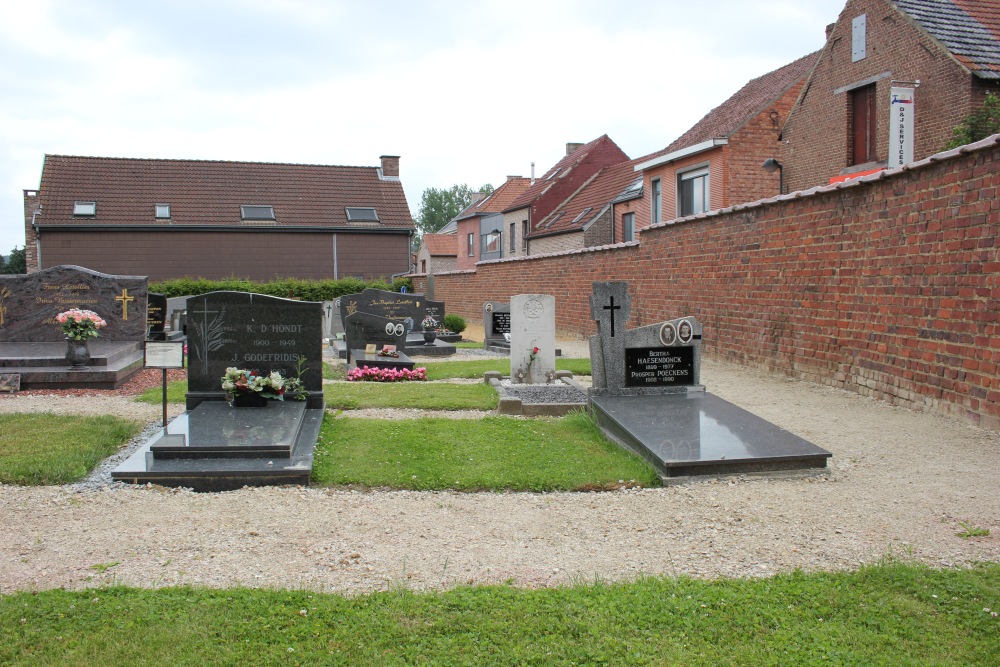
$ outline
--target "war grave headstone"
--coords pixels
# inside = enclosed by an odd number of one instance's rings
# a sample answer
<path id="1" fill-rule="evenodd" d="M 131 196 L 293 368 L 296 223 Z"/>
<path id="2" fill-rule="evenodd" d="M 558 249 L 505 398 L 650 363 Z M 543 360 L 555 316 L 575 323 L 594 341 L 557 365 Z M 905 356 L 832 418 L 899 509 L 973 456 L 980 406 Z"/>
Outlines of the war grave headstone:
<path id="1" fill-rule="evenodd" d="M 490 301 L 483 304 L 484 345 L 484 349 L 508 353 L 510 349 L 509 337 L 511 332 L 511 314 L 510 303 Z"/>
<path id="2" fill-rule="evenodd" d="M 110 275 L 67 264 L 24 275 L 0 275 L 0 372 L 19 374 L 20 388 L 117 388 L 142 367 L 143 347 L 146 335 L 147 281 L 146 277 Z M 90 357 L 85 367 L 71 370 L 66 358 L 67 346 L 65 336 L 55 319 L 58 314 L 73 308 L 95 311 L 108 324 L 99 330 L 99 336 L 86 341 Z"/>
<path id="3" fill-rule="evenodd" d="M 542 384 L 551 383 L 555 376 L 555 298 L 550 295 L 538 294 L 513 295 L 510 304 L 510 328 L 511 340 L 510 347 L 511 381 L 529 384 Z"/>
<path id="4" fill-rule="evenodd" d="M 188 410 L 165 427 L 111 474 L 118 481 L 190 487 L 200 491 L 229 490 L 247 485 L 308 484 L 312 466 L 313 452 L 324 412 L 322 385 L 322 304 L 240 292 L 215 292 L 188 298 Z M 228 404 L 220 381 L 229 366 L 267 374 L 277 371 L 287 378 L 299 376 L 308 392 L 307 400 L 268 400 L 266 407 L 240 408 Z"/>
<path id="5" fill-rule="evenodd" d="M 407 294 L 369 288 L 357 294 L 346 295 L 340 298 L 341 316 L 346 328 L 347 317 L 352 314 L 362 312 L 379 316 L 403 324 L 406 336 L 404 344 L 398 348 L 411 355 L 430 355 L 439 356 L 455 354 L 456 347 L 447 341 L 448 336 L 435 337 L 434 342 L 426 343 L 421 330 L 421 324 L 426 315 L 431 315 L 442 328 L 445 309 L 445 302 L 427 301 L 422 294 Z M 346 353 L 342 352 L 341 357 L 346 359 Z"/>
<path id="6" fill-rule="evenodd" d="M 149 292 L 147 300 L 147 340 L 160 341 L 166 340 L 166 332 L 165 327 L 166 323 L 167 297 L 163 294 Z"/>
<path id="7" fill-rule="evenodd" d="M 694 317 L 683 317 L 626 330 L 632 304 L 625 281 L 594 282 L 590 310 L 599 332 L 590 338 L 593 386 L 589 391 L 589 407 L 605 435 L 625 448 L 646 458 L 666 482 L 694 475 L 754 473 L 825 468 L 830 452 L 706 391 L 700 380 L 703 325 Z"/>
<path id="8" fill-rule="evenodd" d="M 404 352 L 406 340 L 406 327 L 403 322 L 378 315 L 359 311 L 347 316 L 345 320 L 345 340 L 348 352 L 347 364 L 351 367 L 396 368 L 413 369 L 414 361 Z M 399 357 L 379 357 L 377 351 L 383 349 L 386 345 L 391 346 Z"/>

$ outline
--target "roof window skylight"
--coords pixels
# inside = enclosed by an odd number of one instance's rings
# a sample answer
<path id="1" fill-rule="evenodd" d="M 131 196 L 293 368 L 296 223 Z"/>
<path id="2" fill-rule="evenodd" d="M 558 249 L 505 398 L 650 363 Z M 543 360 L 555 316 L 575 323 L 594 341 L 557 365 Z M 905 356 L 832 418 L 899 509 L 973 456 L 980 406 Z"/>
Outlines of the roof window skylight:
<path id="1" fill-rule="evenodd" d="M 349 222 L 378 222 L 379 220 L 376 210 L 374 208 L 352 207 L 347 207 L 346 209 L 347 218 Z"/>
<path id="2" fill-rule="evenodd" d="M 96 216 L 96 202 L 92 201 L 75 201 L 74 203 L 73 216 Z"/>
<path id="3" fill-rule="evenodd" d="M 579 222 L 582 219 L 591 211 L 593 210 L 591 206 L 582 211 L 574 218 L 573 223 Z"/>
<path id="4" fill-rule="evenodd" d="M 275 216 L 273 206 L 263 205 L 241 205 L 241 216 L 243 220 L 274 220 Z"/>
<path id="5" fill-rule="evenodd" d="M 170 204 L 156 204 L 154 207 L 154 215 L 156 219 L 168 219 L 171 217 L 170 208 Z"/>
<path id="6" fill-rule="evenodd" d="M 546 177 L 546 181 L 553 179 L 562 169 L 558 167 L 547 179 Z"/>

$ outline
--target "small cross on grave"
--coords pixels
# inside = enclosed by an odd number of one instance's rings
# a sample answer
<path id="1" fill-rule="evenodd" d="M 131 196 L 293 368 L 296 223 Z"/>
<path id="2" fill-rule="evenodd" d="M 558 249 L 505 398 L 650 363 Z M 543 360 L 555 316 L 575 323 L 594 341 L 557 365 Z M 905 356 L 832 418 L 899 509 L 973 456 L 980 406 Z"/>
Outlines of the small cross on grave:
<path id="1" fill-rule="evenodd" d="M 592 282 L 591 309 L 591 317 L 597 322 L 597 335 L 592 341 L 591 349 L 592 363 L 597 365 L 600 381 L 605 387 L 609 384 L 624 384 L 625 334 L 625 326 L 630 319 L 631 302 L 628 292 L 628 283 L 624 281 Z"/>
<path id="2" fill-rule="evenodd" d="M 613 337 L 615 336 L 615 310 L 621 310 L 621 305 L 616 306 L 614 300 L 614 295 L 610 295 L 610 301 L 609 305 L 603 307 L 603 310 L 607 310 L 610 311 L 610 336 Z"/>
<path id="3" fill-rule="evenodd" d="M 128 320 L 128 303 L 135 300 L 135 297 L 129 296 L 128 293 L 127 288 L 122 288 L 122 294 L 116 297 L 115 296 L 115 300 L 121 302 L 122 308 L 122 320 Z"/>

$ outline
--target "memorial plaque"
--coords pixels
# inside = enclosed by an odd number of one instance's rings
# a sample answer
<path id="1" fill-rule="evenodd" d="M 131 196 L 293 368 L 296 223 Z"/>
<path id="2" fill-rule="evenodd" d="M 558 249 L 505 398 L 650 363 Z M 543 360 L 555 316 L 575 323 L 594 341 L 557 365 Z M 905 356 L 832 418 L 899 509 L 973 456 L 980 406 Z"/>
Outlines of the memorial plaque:
<path id="1" fill-rule="evenodd" d="M 509 342 L 504 335 L 510 335 L 511 329 L 510 304 L 503 302 L 486 302 L 483 307 L 484 347 L 497 346 L 509 349 Z"/>
<path id="2" fill-rule="evenodd" d="M 67 265 L 54 267 L 25 275 L 0 275 L 0 342 L 63 342 L 65 337 L 55 318 L 59 313 L 74 308 L 94 311 L 108 323 L 100 331 L 101 339 L 109 341 L 142 341 L 146 338 L 147 278 L 140 276 L 122 276 L 105 274 L 80 267 Z"/>
<path id="3" fill-rule="evenodd" d="M 492 329 L 495 334 L 503 334 L 511 332 L 510 325 L 510 312 L 494 312 L 491 314 L 492 322 Z"/>
<path id="4" fill-rule="evenodd" d="M 165 340 L 166 336 L 165 329 L 167 305 L 167 297 L 163 294 L 153 293 L 149 293 L 147 301 L 147 336 L 149 340 Z"/>
<path id="5" fill-rule="evenodd" d="M 263 372 L 279 371 L 285 377 L 295 376 L 299 362 L 304 359 L 303 383 L 310 393 L 322 391 L 322 304 L 240 292 L 214 292 L 188 298 L 189 392 L 221 392 L 221 378 L 228 366 Z"/>
<path id="6" fill-rule="evenodd" d="M 676 347 L 625 348 L 625 383 L 627 387 L 646 387 L 687 386 L 694 385 L 694 348 L 689 346 Z"/>

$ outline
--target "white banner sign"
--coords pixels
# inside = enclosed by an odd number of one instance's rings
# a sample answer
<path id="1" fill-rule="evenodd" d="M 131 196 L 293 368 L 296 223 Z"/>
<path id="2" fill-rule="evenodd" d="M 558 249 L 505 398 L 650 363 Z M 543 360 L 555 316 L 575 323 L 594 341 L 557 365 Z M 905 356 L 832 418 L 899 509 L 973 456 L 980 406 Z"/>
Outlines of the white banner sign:
<path id="1" fill-rule="evenodd" d="M 888 159 L 888 168 L 894 168 L 913 162 L 914 122 L 914 88 L 891 87 L 889 152 Z"/>

